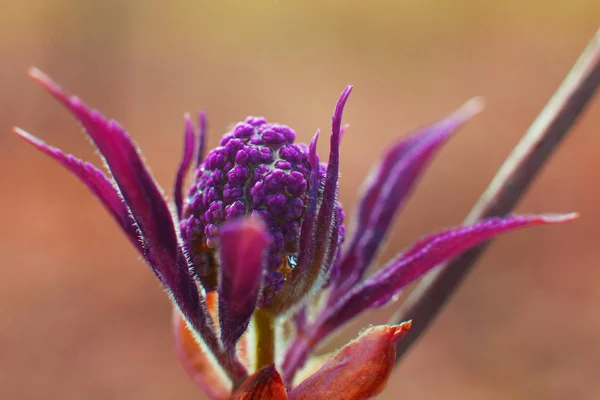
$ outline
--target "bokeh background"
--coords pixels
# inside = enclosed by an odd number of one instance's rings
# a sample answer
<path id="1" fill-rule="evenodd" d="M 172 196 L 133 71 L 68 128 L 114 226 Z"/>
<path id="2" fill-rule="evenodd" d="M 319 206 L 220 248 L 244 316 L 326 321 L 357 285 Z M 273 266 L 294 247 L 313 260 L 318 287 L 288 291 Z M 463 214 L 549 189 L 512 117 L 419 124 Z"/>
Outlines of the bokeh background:
<path id="1" fill-rule="evenodd" d="M 170 307 L 158 284 L 96 200 L 64 170 L 10 133 L 16 124 L 85 159 L 99 161 L 78 126 L 60 106 L 25 76 L 28 66 L 36 65 L 94 106 L 119 120 L 135 137 L 160 184 L 169 191 L 180 154 L 183 111 L 208 110 L 212 145 L 230 124 L 254 113 L 293 126 L 301 139 L 308 140 L 318 126 L 327 130 L 337 95 L 348 82 L 356 85 L 344 118 L 352 126 L 343 140 L 341 200 L 352 211 L 358 186 L 385 146 L 417 127 L 441 117 L 474 95 L 484 95 L 488 107 L 441 152 L 397 223 L 385 256 L 389 256 L 417 237 L 437 228 L 459 224 L 515 143 L 556 88 L 600 23 L 600 2 L 593 0 L 544 0 L 485 2 L 476 0 L 382 1 L 193 1 L 91 0 L 3 1 L 0 19 L 0 222 L 0 397 L 4 399 L 198 399 L 203 397 L 183 372 L 174 354 L 169 324 Z M 600 100 L 595 100 L 517 209 L 522 212 L 579 211 L 582 218 L 567 225 L 537 228 L 511 234 L 497 241 L 436 322 L 394 374 L 382 399 L 600 399 L 598 368 L 600 361 L 600 223 L 598 174 L 600 170 Z M 385 322 L 385 312 L 371 315 L 370 322 Z M 362 319 L 346 336 L 351 338 L 368 320 Z"/>

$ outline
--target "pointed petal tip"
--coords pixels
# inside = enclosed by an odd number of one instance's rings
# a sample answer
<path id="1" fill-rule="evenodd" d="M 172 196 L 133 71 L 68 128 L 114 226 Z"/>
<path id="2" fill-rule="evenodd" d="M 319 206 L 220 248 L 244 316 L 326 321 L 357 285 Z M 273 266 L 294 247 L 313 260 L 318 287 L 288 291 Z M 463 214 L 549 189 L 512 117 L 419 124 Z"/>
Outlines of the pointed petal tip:
<path id="1" fill-rule="evenodd" d="M 205 110 L 200 110 L 197 115 L 200 131 L 200 135 L 203 136 L 206 134 L 207 119 Z"/>
<path id="2" fill-rule="evenodd" d="M 343 136 L 350 127 L 350 124 L 346 124 L 342 126 L 340 132 L 341 136 L 342 134 Z"/>
<path id="3" fill-rule="evenodd" d="M 12 131 L 27 142 L 36 147 L 40 149 L 44 148 L 49 146 L 43 141 L 43 140 L 19 127 L 14 127 L 13 126 Z"/>
<path id="4" fill-rule="evenodd" d="M 404 338 L 410 329 L 412 325 L 412 320 L 408 320 L 397 325 L 394 325 L 390 327 L 392 330 L 391 342 L 395 343 L 399 341 Z"/>
<path id="5" fill-rule="evenodd" d="M 320 135 L 320 129 L 317 129 L 316 133 L 314 135 L 311 139 L 309 144 L 309 148 L 310 152 L 309 158 L 315 155 L 319 137 Z"/>
<path id="6" fill-rule="evenodd" d="M 40 148 L 40 149 L 46 146 L 47 146 L 45 142 L 39 138 L 21 128 L 17 127 L 12 127 L 12 131 L 24 140 L 35 147 Z"/>
<path id="7" fill-rule="evenodd" d="M 50 76 L 41 70 L 36 67 L 30 67 L 27 73 L 29 77 L 46 89 L 53 92 L 59 90 L 58 84 L 54 82 Z"/>
<path id="8" fill-rule="evenodd" d="M 390 326 L 386 325 L 373 326 L 363 331 L 358 337 L 347 344 L 331 357 L 322 367 L 296 386 L 289 393 L 289 400 L 320 399 L 362 399 L 373 398 L 384 389 L 394 365 L 395 360 L 396 346 L 394 342 L 402 337 L 401 332 L 406 331 L 411 322 L 407 322 L 402 324 Z"/>
<path id="9" fill-rule="evenodd" d="M 347 85 L 341 94 L 335 109 L 335 116 L 340 116 L 341 118 L 341 113 L 349 96 L 353 89 L 353 85 Z"/>
<path id="10" fill-rule="evenodd" d="M 12 132 L 23 138 L 28 141 L 35 138 L 33 135 L 21 128 L 16 126 L 12 128 Z"/>
<path id="11" fill-rule="evenodd" d="M 247 378 L 231 396 L 229 400 L 244 400 L 261 399 L 284 400 L 288 399 L 288 395 L 282 379 L 275 366 L 271 364 L 263 368 Z"/>
<path id="12" fill-rule="evenodd" d="M 28 70 L 27 73 L 30 77 L 36 80 L 43 81 L 48 81 L 52 80 L 48 77 L 49 76 L 35 66 L 31 66 Z"/>
<path id="13" fill-rule="evenodd" d="M 78 97 L 70 95 L 57 83 L 47 74 L 35 67 L 31 67 L 28 71 L 28 75 L 37 83 L 40 85 L 60 102 L 69 108 L 72 113 L 75 111 L 71 108 L 80 107 L 87 108 Z M 96 110 L 88 111 L 95 116 L 99 113 Z"/>
<path id="14" fill-rule="evenodd" d="M 470 119 L 481 112 L 485 107 L 485 99 L 481 96 L 477 96 L 472 98 L 462 105 L 455 113 L 456 117 L 462 120 L 466 121 Z"/>
<path id="15" fill-rule="evenodd" d="M 544 214 L 540 215 L 540 217 L 544 222 L 551 223 L 557 223 L 568 222 L 573 220 L 579 218 L 580 214 L 577 212 L 570 212 L 572 213 L 560 214 Z"/>
<path id="16" fill-rule="evenodd" d="M 190 158 L 191 161 L 191 155 L 195 149 L 195 143 L 192 143 L 195 141 L 194 134 L 194 127 L 190 112 L 184 112 L 184 133 L 185 139 L 187 139 L 184 143 L 184 148 L 185 145 L 190 146 L 189 149 L 184 149 L 184 154 L 186 150 L 191 151 Z M 186 141 L 188 140 L 191 142 Z"/>

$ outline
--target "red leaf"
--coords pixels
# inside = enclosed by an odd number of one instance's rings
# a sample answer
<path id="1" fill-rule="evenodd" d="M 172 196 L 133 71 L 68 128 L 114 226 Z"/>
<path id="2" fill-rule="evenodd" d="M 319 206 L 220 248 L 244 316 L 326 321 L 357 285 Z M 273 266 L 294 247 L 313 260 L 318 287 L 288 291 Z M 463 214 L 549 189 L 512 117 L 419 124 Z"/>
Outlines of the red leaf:
<path id="1" fill-rule="evenodd" d="M 231 397 L 230 400 L 287 400 L 288 396 L 282 379 L 273 364 L 265 367 L 246 379 Z"/>
<path id="2" fill-rule="evenodd" d="M 403 337 L 411 326 L 411 321 L 393 326 L 378 326 L 372 327 L 363 332 L 359 337 L 345 346 L 318 371 L 303 382 L 289 393 L 289 400 L 317 399 L 330 400 L 359 400 L 372 398 L 384 389 L 395 362 L 396 352 L 395 343 Z"/>

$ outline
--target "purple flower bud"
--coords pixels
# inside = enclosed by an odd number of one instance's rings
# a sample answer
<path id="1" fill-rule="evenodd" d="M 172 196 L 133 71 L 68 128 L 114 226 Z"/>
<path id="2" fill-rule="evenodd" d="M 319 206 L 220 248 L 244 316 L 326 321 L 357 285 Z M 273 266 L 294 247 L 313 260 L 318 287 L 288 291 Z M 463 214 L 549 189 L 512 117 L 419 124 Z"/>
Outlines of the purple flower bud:
<path id="1" fill-rule="evenodd" d="M 279 146 L 283 144 L 286 140 L 286 138 L 284 134 L 273 129 L 268 129 L 263 132 L 263 138 L 264 142 L 270 145 Z"/>
<path id="2" fill-rule="evenodd" d="M 287 199 L 286 199 L 285 195 L 279 193 L 279 194 L 272 195 L 267 198 L 267 208 L 270 213 L 278 218 L 283 213 L 285 208 Z"/>
<path id="3" fill-rule="evenodd" d="M 240 123 L 236 125 L 236 126 L 233 133 L 233 136 L 240 139 L 247 139 L 254 134 L 254 128 L 252 125 L 245 123 Z"/>
<path id="4" fill-rule="evenodd" d="M 245 215 L 246 211 L 246 206 L 243 201 L 238 200 L 233 203 L 234 204 L 228 205 L 225 209 L 226 219 L 229 220 L 240 217 Z"/>
<path id="5" fill-rule="evenodd" d="M 284 191 L 284 183 L 287 175 L 284 171 L 276 169 L 270 172 L 265 178 L 265 186 L 268 193 L 278 193 Z"/>
<path id="6" fill-rule="evenodd" d="M 243 149 L 245 145 L 243 141 L 239 139 L 232 139 L 226 144 L 225 148 L 226 154 L 228 159 L 232 159 L 236 156 L 237 152 Z"/>
<path id="7" fill-rule="evenodd" d="M 242 150 L 237 152 L 235 156 L 235 161 L 238 165 L 245 166 L 251 163 L 250 153 L 249 149 L 244 149 Z"/>
<path id="8" fill-rule="evenodd" d="M 263 204 L 265 201 L 266 197 L 266 193 L 264 188 L 264 184 L 262 181 L 258 181 L 250 190 L 251 199 L 255 206 L 259 206 Z"/>
<path id="9" fill-rule="evenodd" d="M 234 136 L 230 133 L 228 133 L 224 135 L 221 140 L 220 143 L 221 146 L 225 146 L 233 137 Z"/>
<path id="10" fill-rule="evenodd" d="M 254 127 L 263 125 L 267 123 L 266 119 L 263 117 L 247 117 L 246 121 L 245 122 L 250 125 L 254 126 Z"/>
<path id="11" fill-rule="evenodd" d="M 284 170 L 290 170 L 292 167 L 290 162 L 281 160 L 275 163 L 275 167 Z"/>
<path id="12" fill-rule="evenodd" d="M 301 155 L 302 154 L 295 145 L 289 145 L 280 149 L 279 154 L 280 157 L 284 160 L 286 160 L 292 163 L 297 163 L 300 161 Z"/>
<path id="13" fill-rule="evenodd" d="M 242 197 L 243 191 L 243 187 L 241 186 L 235 186 L 229 183 L 224 186 L 223 191 L 223 199 L 225 203 L 229 204 L 233 202 Z"/>
<path id="14" fill-rule="evenodd" d="M 273 162 L 273 154 L 271 149 L 266 147 L 261 147 L 263 148 L 260 148 L 259 156 L 260 160 L 263 164 L 269 164 Z"/>
<path id="15" fill-rule="evenodd" d="M 204 161 L 197 169 L 184 211 L 182 225 L 187 233 L 182 235 L 192 259 L 198 252 L 215 251 L 219 246 L 219 230 L 221 225 L 231 220 L 250 215 L 259 216 L 266 224 L 271 240 L 265 262 L 267 270 L 261 302 L 265 305 L 283 286 L 290 267 L 283 274 L 284 262 L 289 256 L 297 257 L 300 230 L 308 197 L 308 180 L 311 168 L 308 159 L 308 147 L 294 144 L 295 132 L 287 126 L 269 123 L 262 117 L 249 117 L 223 136 L 221 146 L 209 152 Z M 199 243 L 198 238 L 203 232 L 204 236 Z"/>
<path id="16" fill-rule="evenodd" d="M 286 178 L 285 186 L 288 193 L 292 196 L 299 196 L 303 193 L 306 192 L 308 184 L 304 176 L 301 172 L 296 171 L 292 171 Z"/>
<path id="17" fill-rule="evenodd" d="M 228 181 L 232 184 L 236 185 L 240 185 L 245 184 L 247 179 L 248 179 L 249 173 L 248 169 L 246 167 L 238 166 L 234 166 L 228 174 Z"/>

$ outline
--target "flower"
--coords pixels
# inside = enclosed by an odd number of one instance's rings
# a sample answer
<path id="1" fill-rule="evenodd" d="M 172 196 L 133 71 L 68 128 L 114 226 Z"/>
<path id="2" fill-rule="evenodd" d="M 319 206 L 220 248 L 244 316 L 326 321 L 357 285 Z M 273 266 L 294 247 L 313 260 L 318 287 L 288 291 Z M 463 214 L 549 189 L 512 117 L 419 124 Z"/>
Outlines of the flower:
<path id="1" fill-rule="evenodd" d="M 49 145 L 17 127 L 14 132 L 68 169 L 93 192 L 137 249 L 166 290 L 174 306 L 173 323 L 178 353 L 185 368 L 211 399 L 288 399 L 367 399 L 382 391 L 395 363 L 395 343 L 405 335 L 411 323 L 370 327 L 335 354 L 310 358 L 315 347 L 350 320 L 368 310 L 388 304 L 408 285 L 436 266 L 501 233 L 518 228 L 570 220 L 574 215 L 509 216 L 484 220 L 473 225 L 448 229 L 421 239 L 365 279 L 365 272 L 372 266 L 393 221 L 429 161 L 450 135 L 482 108 L 479 99 L 472 100 L 442 120 L 392 145 L 383 155 L 363 185 L 352 230 L 346 235 L 342 205 L 337 201 L 342 112 L 352 89 L 349 85 L 342 93 L 333 114 L 328 163 L 320 163 L 317 153 L 318 130 L 308 145 L 295 143 L 295 132 L 287 126 L 270 123 L 259 117 L 249 117 L 223 136 L 218 147 L 205 154 L 206 122 L 202 113 L 196 130 L 189 115 L 185 115 L 184 150 L 174 183 L 174 208 L 170 206 L 147 169 L 136 145 L 118 124 L 70 96 L 41 71 L 33 68 L 29 73 L 76 117 L 103 157 L 111 176 L 90 164 Z M 183 181 L 196 158 L 193 182 L 184 199 Z"/>

